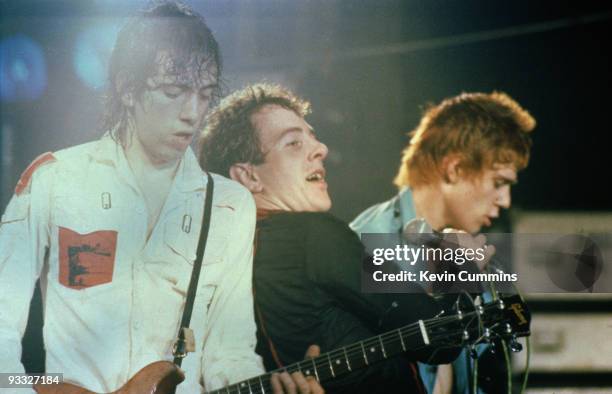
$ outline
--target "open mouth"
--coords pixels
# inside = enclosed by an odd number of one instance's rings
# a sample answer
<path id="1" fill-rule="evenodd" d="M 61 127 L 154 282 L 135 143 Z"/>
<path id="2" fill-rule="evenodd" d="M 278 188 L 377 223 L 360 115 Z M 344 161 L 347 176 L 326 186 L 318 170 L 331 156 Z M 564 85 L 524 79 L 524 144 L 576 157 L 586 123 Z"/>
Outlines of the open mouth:
<path id="1" fill-rule="evenodd" d="M 306 176 L 306 181 L 311 182 L 321 182 L 325 181 L 325 170 L 321 170 L 323 169 L 319 170 L 318 170 L 312 173 L 307 177 Z"/>
<path id="2" fill-rule="evenodd" d="M 179 133 L 175 133 L 174 135 L 180 138 L 189 139 L 193 136 L 193 133 L 189 132 L 177 132 Z"/>

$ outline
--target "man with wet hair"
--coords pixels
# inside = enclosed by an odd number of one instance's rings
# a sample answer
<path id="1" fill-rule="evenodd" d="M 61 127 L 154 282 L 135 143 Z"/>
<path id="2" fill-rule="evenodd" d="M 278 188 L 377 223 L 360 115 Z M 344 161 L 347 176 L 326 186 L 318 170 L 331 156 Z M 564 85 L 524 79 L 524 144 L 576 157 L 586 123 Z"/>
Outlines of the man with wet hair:
<path id="1" fill-rule="evenodd" d="M 352 229 L 359 233 L 386 233 L 401 234 L 405 225 L 415 218 L 423 218 L 435 231 L 460 231 L 475 235 L 485 226 L 489 226 L 499 216 L 501 209 L 508 209 L 511 204 L 510 187 L 517 182 L 517 173 L 528 165 L 531 143 L 531 132 L 535 126 L 535 119 L 506 93 L 494 92 L 489 94 L 479 93 L 466 93 L 447 99 L 425 111 L 418 126 L 411 134 L 411 139 L 404 151 L 399 170 L 394 182 L 399 187 L 399 194 L 390 200 L 373 206 L 364 211 L 350 224 Z M 440 368 L 437 380 L 435 367 L 421 364 L 419 369 L 429 393 L 472 393 L 468 379 L 469 363 L 465 360 L 469 357 L 465 351 L 453 364 L 453 370 L 447 365 Z M 479 244 L 484 244 L 484 235 L 475 237 Z"/>
<path id="2" fill-rule="evenodd" d="M 192 393 L 214 389 L 264 373 L 261 360 L 255 353 L 255 331 L 251 280 L 255 209 L 250 193 L 238 184 L 215 174 L 210 179 L 201 169 L 189 145 L 201 126 L 209 106 L 220 95 L 219 82 L 222 65 L 218 44 L 202 17 L 187 7 L 164 1 L 128 23 L 119 33 L 110 64 L 110 79 L 104 135 L 100 140 L 39 156 L 22 175 L 0 225 L 0 372 L 23 372 L 21 341 L 27 321 L 28 307 L 37 278 L 41 280 L 45 325 L 46 371 L 63 373 L 63 380 L 96 392 L 110 392 L 120 388 L 143 367 L 160 360 L 171 360 L 196 253 L 204 209 L 205 191 L 214 183 L 210 229 L 191 320 L 195 345 L 182 364 L 187 379 L 178 387 L 178 393 Z M 322 391 L 318 385 L 298 374 L 291 377 L 286 373 L 272 377 L 274 392 L 305 393 Z"/>

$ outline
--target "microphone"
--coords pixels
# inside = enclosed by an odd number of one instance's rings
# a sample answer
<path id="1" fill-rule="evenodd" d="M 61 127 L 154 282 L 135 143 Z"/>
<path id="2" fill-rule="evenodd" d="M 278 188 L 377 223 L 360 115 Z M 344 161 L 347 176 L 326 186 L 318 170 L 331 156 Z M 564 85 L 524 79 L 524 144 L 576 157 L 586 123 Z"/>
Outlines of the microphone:
<path id="1" fill-rule="evenodd" d="M 434 247 L 439 247 L 444 240 L 445 234 L 434 230 L 431 227 L 424 218 L 415 218 L 406 223 L 406 224 L 403 228 L 402 237 L 407 243 L 415 245 L 428 245 Z M 485 268 L 501 274 L 506 273 L 498 267 L 506 267 L 498 258 L 491 256 Z M 453 246 L 454 243 L 451 243 L 446 240 L 449 246 Z M 461 245 L 456 244 L 457 247 Z"/>
<path id="2" fill-rule="evenodd" d="M 440 243 L 442 239 L 423 218 L 415 218 L 406 223 L 407 224 L 403 227 L 402 238 L 409 243 L 414 245 L 425 244 L 436 245 Z"/>

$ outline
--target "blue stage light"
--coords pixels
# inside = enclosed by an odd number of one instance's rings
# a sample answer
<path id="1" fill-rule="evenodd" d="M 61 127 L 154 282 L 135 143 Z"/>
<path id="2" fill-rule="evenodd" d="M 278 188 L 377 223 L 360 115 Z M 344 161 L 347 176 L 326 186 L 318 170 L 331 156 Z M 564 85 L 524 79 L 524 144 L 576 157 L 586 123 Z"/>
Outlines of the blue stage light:
<path id="1" fill-rule="evenodd" d="M 108 73 L 108 64 L 115 40 L 119 30 L 120 23 L 101 22 L 89 26 L 77 36 L 73 61 L 75 71 L 84 84 L 93 89 L 100 89 L 105 86 Z"/>
<path id="2" fill-rule="evenodd" d="M 0 43 L 0 96 L 3 101 L 11 102 L 18 101 L 30 101 L 38 99 L 46 89 L 47 83 L 47 74 L 45 58 L 43 51 L 39 45 L 27 36 L 20 34 L 3 39 Z"/>

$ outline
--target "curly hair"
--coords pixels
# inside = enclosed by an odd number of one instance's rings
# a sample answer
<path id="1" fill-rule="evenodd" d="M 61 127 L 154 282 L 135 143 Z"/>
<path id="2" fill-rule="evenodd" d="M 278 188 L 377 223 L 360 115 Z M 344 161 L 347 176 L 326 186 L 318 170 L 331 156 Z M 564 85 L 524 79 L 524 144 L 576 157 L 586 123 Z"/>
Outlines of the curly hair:
<path id="1" fill-rule="evenodd" d="M 235 163 L 243 163 L 260 164 L 264 162 L 264 157 L 256 128 L 252 121 L 252 116 L 265 106 L 276 105 L 292 111 L 301 117 L 306 116 L 310 111 L 310 103 L 296 96 L 289 90 L 278 85 L 261 83 L 251 85 L 233 93 L 222 100 L 217 108 L 210 112 L 206 120 L 206 126 L 200 138 L 200 163 L 203 169 L 229 177 L 229 170 Z"/>
<path id="2" fill-rule="evenodd" d="M 146 88 L 147 79 L 156 75 L 162 69 L 168 76 L 198 84 L 202 78 L 211 77 L 218 80 L 222 70 L 222 60 L 220 50 L 217 42 L 202 16 L 183 4 L 172 1 L 158 1 L 152 8 L 143 12 L 128 22 L 119 33 L 110 59 L 108 91 L 106 95 L 106 108 L 101 125 L 104 131 L 109 130 L 114 139 L 122 143 L 128 120 L 128 108 L 122 103 L 122 98 L 127 92 L 139 96 Z M 221 96 L 221 86 L 219 82 L 211 98 L 214 104 Z"/>
<path id="3" fill-rule="evenodd" d="M 473 176 L 496 164 L 513 164 L 517 171 L 527 167 L 532 141 L 529 133 L 535 128 L 536 122 L 533 117 L 508 95 L 502 92 L 494 92 L 489 94 L 479 93 L 466 93 L 443 100 L 439 105 L 427 107 L 418 126 L 410 134 L 411 140 L 403 152 L 402 162 L 393 183 L 399 187 L 409 186 L 414 187 L 431 183 L 442 176 L 441 160 L 451 154 L 459 155 L 460 167 L 467 176 Z"/>

